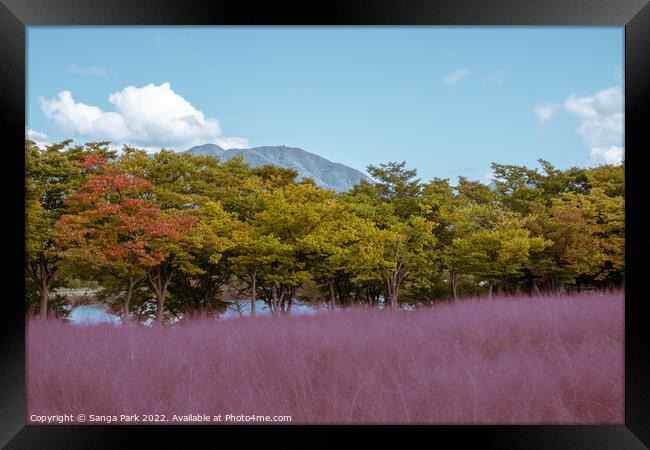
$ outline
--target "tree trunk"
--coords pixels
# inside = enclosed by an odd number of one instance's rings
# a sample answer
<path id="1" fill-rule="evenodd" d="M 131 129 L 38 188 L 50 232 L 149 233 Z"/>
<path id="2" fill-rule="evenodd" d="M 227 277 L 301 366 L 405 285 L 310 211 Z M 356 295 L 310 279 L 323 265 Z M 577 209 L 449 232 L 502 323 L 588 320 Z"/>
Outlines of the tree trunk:
<path id="1" fill-rule="evenodd" d="M 277 291 L 277 287 L 274 281 L 272 288 L 272 301 L 273 305 L 272 314 L 279 314 L 278 309 L 279 304 Z"/>
<path id="2" fill-rule="evenodd" d="M 398 309 L 398 286 L 394 285 L 392 289 L 391 296 L 391 309 L 396 310 Z"/>
<path id="3" fill-rule="evenodd" d="M 49 292 L 54 281 L 59 271 L 59 267 L 55 265 L 57 261 L 50 261 L 50 266 L 48 269 L 48 261 L 41 252 L 38 262 L 29 262 L 25 268 L 26 275 L 30 277 L 38 287 L 39 291 L 39 317 L 46 319 L 48 316 L 48 306 Z"/>
<path id="4" fill-rule="evenodd" d="M 328 283 L 330 294 L 330 310 L 335 310 L 336 306 L 336 301 L 334 289 L 334 281 L 329 279 Z"/>
<path id="5" fill-rule="evenodd" d="M 39 317 L 42 319 L 47 319 L 48 315 L 48 305 L 49 291 L 49 287 L 46 281 L 42 281 L 40 288 L 40 294 Z"/>
<path id="6" fill-rule="evenodd" d="M 157 307 L 155 317 L 155 325 L 162 325 L 164 309 L 164 303 L 169 282 L 171 279 L 173 274 L 172 267 L 160 265 L 155 267 L 152 271 L 147 274 L 150 283 L 155 293 L 157 302 Z"/>
<path id="7" fill-rule="evenodd" d="M 391 287 L 390 280 L 389 278 L 386 282 L 386 289 L 387 287 L 386 295 L 384 298 L 383 305 L 384 309 L 388 309 L 392 304 L 392 289 Z"/>
<path id="8" fill-rule="evenodd" d="M 397 295 L 401 264 L 402 266 L 403 261 L 404 260 L 400 261 L 400 254 L 399 252 L 401 244 L 401 236 L 398 236 L 396 242 L 394 257 L 394 261 L 396 265 L 396 269 L 388 283 L 391 309 L 396 310 L 398 302 Z"/>
<path id="9" fill-rule="evenodd" d="M 492 298 L 493 290 L 493 283 L 490 282 L 489 284 L 488 297 L 488 298 Z"/>
<path id="10" fill-rule="evenodd" d="M 450 272 L 452 299 L 455 300 L 457 299 L 457 274 L 455 270 L 451 268 Z"/>
<path id="11" fill-rule="evenodd" d="M 162 325 L 164 308 L 164 303 L 165 297 L 163 293 L 161 292 L 156 292 L 157 306 L 155 317 L 155 324 L 158 325 Z"/>
<path id="12" fill-rule="evenodd" d="M 250 313 L 253 318 L 256 314 L 256 277 L 257 269 L 254 269 L 251 274 L 251 298 L 250 309 L 251 313 Z"/>
<path id="13" fill-rule="evenodd" d="M 389 282 L 390 293 L 390 297 L 391 309 L 396 310 L 398 309 L 398 304 L 399 282 L 399 273 L 395 272 L 392 277 L 390 284 Z"/>
<path id="14" fill-rule="evenodd" d="M 135 283 L 132 278 L 128 278 L 127 282 L 127 286 L 125 296 L 123 301 L 122 320 L 123 324 L 129 320 L 129 307 Z"/>
<path id="15" fill-rule="evenodd" d="M 283 293 L 282 292 L 279 296 L 278 307 L 278 316 L 280 315 L 284 315 L 286 311 L 286 299 Z"/>

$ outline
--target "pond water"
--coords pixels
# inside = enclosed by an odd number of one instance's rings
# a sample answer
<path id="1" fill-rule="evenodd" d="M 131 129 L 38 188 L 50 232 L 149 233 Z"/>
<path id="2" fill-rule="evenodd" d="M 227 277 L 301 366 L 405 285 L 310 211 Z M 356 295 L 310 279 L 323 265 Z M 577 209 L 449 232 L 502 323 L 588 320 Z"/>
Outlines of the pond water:
<path id="1" fill-rule="evenodd" d="M 122 320 L 117 316 L 111 313 L 105 306 L 96 304 L 89 304 L 87 305 L 83 305 L 73 306 L 69 309 L 70 311 L 69 319 L 71 323 L 80 324 L 103 323 L 118 323 Z"/>
<path id="2" fill-rule="evenodd" d="M 86 304 L 69 307 L 70 314 L 69 319 L 70 323 L 75 324 L 116 323 L 121 323 L 121 318 L 108 310 L 106 306 L 99 304 Z M 319 311 L 326 310 L 326 307 L 315 307 L 308 305 L 302 304 L 298 302 L 293 304 L 291 310 L 291 314 L 313 314 Z M 257 301 L 257 315 L 263 316 L 271 314 L 266 304 L 261 301 Z M 221 315 L 222 320 L 241 316 L 239 312 L 233 308 L 229 308 L 226 312 Z M 246 316 L 249 315 L 249 309 L 247 304 L 242 310 L 242 315 Z"/>

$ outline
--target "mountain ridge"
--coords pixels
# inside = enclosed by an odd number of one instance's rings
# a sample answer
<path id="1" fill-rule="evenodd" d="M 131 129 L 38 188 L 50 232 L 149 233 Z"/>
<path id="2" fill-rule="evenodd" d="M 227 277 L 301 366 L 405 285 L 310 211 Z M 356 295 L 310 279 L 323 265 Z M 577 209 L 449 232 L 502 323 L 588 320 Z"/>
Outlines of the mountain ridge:
<path id="1" fill-rule="evenodd" d="M 198 156 L 209 156 L 216 157 L 225 162 L 234 157 L 241 156 L 245 162 L 253 167 L 257 167 L 268 164 L 296 170 L 300 179 L 312 178 L 318 186 L 327 189 L 332 189 L 338 192 L 347 191 L 363 179 L 370 181 L 372 180 L 360 171 L 341 163 L 333 162 L 321 156 L 297 147 L 281 146 L 263 146 L 244 149 L 231 148 L 227 150 L 215 144 L 208 143 L 196 146 L 182 152 Z"/>

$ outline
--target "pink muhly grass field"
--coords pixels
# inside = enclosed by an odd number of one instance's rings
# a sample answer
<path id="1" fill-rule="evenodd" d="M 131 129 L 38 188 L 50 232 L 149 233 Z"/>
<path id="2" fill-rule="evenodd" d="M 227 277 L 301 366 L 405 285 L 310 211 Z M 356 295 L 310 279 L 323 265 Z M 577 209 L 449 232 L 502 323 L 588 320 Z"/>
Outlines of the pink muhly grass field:
<path id="1" fill-rule="evenodd" d="M 28 418 L 30 414 L 165 414 L 168 420 L 174 414 L 291 415 L 293 423 L 544 424 L 620 424 L 624 422 L 623 292 L 552 297 L 468 300 L 409 311 L 389 312 L 362 308 L 310 315 L 193 321 L 180 326 L 161 328 L 104 324 L 85 326 L 33 321 L 28 324 L 27 353 Z"/>

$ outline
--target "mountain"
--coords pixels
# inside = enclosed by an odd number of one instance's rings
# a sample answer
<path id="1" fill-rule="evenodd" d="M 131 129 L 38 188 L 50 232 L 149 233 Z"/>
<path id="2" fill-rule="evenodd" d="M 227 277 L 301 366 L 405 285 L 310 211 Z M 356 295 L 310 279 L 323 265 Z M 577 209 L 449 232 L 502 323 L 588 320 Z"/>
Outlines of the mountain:
<path id="1" fill-rule="evenodd" d="M 186 153 L 198 156 L 213 156 L 225 161 L 237 156 L 241 156 L 245 162 L 252 166 L 257 167 L 268 164 L 297 170 L 300 178 L 312 178 L 318 186 L 327 189 L 332 189 L 338 192 L 346 191 L 363 179 L 371 181 L 369 177 L 357 170 L 343 164 L 332 162 L 322 157 L 299 148 L 284 146 L 266 146 L 247 149 L 232 149 L 226 150 L 214 144 L 206 144 L 190 148 Z"/>
<path id="2" fill-rule="evenodd" d="M 226 150 L 215 144 L 206 143 L 206 144 L 195 146 L 191 148 L 185 152 L 196 156 L 206 156 L 221 157 Z"/>

